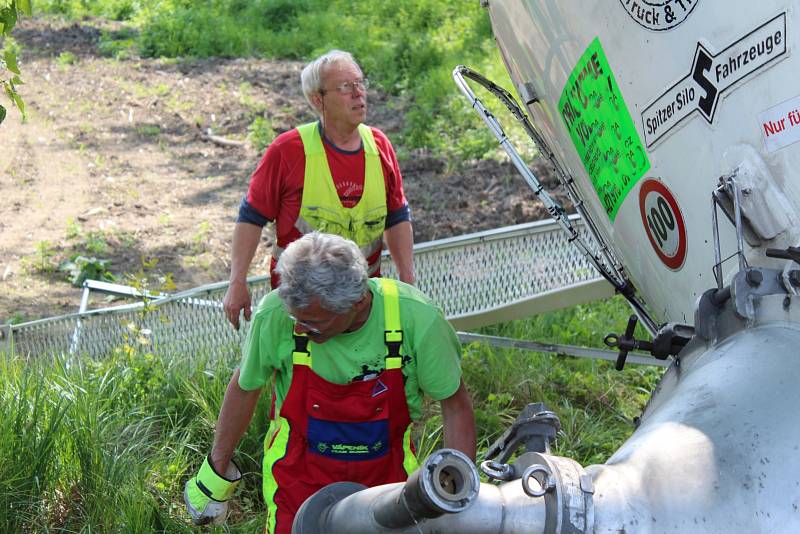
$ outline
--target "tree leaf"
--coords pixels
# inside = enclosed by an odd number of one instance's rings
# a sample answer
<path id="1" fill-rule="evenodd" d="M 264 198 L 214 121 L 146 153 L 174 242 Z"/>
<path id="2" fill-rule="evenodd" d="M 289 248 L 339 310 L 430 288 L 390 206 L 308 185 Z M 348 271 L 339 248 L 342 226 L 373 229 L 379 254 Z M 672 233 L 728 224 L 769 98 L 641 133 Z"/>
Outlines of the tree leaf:
<path id="1" fill-rule="evenodd" d="M 6 116 L 6 110 L 4 106 L 0 105 L 0 123 L 1 125 Z"/>
<path id="2" fill-rule="evenodd" d="M 32 16 L 32 6 L 30 0 L 16 0 L 16 5 L 18 10 L 27 16 Z"/>
<path id="3" fill-rule="evenodd" d="M 13 99 L 23 116 L 23 120 L 25 117 L 25 106 L 24 102 L 19 94 L 15 91 L 13 93 Z"/>
<path id="4" fill-rule="evenodd" d="M 10 81 L 16 85 L 23 85 L 24 83 L 24 82 L 20 77 L 15 75 Z"/>
<path id="5" fill-rule="evenodd" d="M 7 69 L 17 75 L 21 74 L 17 63 L 16 54 L 9 50 L 4 52 L 3 58 L 6 63 Z"/>
<path id="6" fill-rule="evenodd" d="M 8 36 L 11 32 L 16 23 L 17 19 L 16 10 L 9 7 L 4 7 L 6 8 L 0 9 L 0 20 L 2 20 L 4 24 L 3 33 Z"/>

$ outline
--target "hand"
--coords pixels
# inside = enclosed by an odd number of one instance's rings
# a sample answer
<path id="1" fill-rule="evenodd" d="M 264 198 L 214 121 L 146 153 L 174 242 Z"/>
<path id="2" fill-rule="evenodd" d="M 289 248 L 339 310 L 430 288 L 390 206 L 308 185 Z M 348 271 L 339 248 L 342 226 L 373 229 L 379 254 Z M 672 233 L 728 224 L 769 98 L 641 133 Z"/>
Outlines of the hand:
<path id="1" fill-rule="evenodd" d="M 229 285 L 223 300 L 223 308 L 227 318 L 237 331 L 240 325 L 239 322 L 240 312 L 244 309 L 244 317 L 248 322 L 251 317 L 251 298 L 246 281 L 232 281 Z"/>
<path id="2" fill-rule="evenodd" d="M 186 482 L 184 492 L 184 498 L 188 512 L 195 525 L 203 525 L 211 523 L 217 525 L 223 524 L 227 517 L 228 506 L 227 502 L 233 494 L 242 476 L 238 467 L 232 460 L 229 464 L 224 478 L 216 472 L 207 456 L 197 475 Z"/>

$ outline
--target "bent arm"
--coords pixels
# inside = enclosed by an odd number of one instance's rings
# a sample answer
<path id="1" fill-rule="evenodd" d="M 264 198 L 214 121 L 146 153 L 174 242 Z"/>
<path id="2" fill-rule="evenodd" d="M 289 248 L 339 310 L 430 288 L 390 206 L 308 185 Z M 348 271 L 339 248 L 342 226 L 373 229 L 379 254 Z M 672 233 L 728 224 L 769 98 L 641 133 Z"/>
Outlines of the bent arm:
<path id="1" fill-rule="evenodd" d="M 231 262 L 230 283 L 223 300 L 223 305 L 226 316 L 237 330 L 239 326 L 239 316 L 242 309 L 244 309 L 245 319 L 249 321 L 251 316 L 251 302 L 246 280 L 248 271 L 258 245 L 262 231 L 262 227 L 251 223 L 237 222 L 235 226 L 232 245 Z"/>
<path id="2" fill-rule="evenodd" d="M 476 433 L 475 422 L 471 398 L 462 379 L 458 389 L 453 395 L 440 401 L 443 420 L 444 447 L 456 449 L 464 453 L 474 461 L 476 457 Z"/>
<path id="3" fill-rule="evenodd" d="M 415 280 L 413 257 L 413 233 L 412 226 L 410 221 L 404 221 L 393 225 L 384 231 L 384 238 L 394 263 L 397 269 L 400 280 L 410 284 L 414 284 Z"/>
<path id="4" fill-rule="evenodd" d="M 212 448 L 211 457 L 212 467 L 220 473 L 224 473 L 233 456 L 234 451 L 245 432 L 252 418 L 257 403 L 261 393 L 261 389 L 249 391 L 241 389 L 238 383 L 239 369 L 234 372 L 227 388 L 220 411 L 215 431 L 214 443 Z"/>

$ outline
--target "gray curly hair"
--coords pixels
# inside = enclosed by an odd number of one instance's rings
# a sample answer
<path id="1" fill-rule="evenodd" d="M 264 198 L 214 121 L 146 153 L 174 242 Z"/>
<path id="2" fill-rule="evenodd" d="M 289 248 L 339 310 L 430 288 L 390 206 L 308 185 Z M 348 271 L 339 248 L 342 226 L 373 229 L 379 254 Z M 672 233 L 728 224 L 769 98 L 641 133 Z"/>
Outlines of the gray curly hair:
<path id="1" fill-rule="evenodd" d="M 337 235 L 312 232 L 291 243 L 280 256 L 276 268 L 280 278 L 280 284 L 277 290 L 285 307 L 290 310 L 306 309 L 314 297 L 318 298 L 321 306 L 328 311 L 339 314 L 344 313 L 363 297 L 368 289 L 367 282 L 367 263 L 360 249 L 354 242 Z"/>
<path id="2" fill-rule="evenodd" d="M 326 66 L 341 62 L 348 62 L 354 64 L 361 70 L 358 64 L 349 52 L 334 49 L 313 60 L 305 66 L 301 73 L 301 84 L 304 95 L 308 103 L 316 113 L 316 110 L 311 100 L 311 95 L 318 93 L 323 89 L 322 84 L 322 69 Z"/>

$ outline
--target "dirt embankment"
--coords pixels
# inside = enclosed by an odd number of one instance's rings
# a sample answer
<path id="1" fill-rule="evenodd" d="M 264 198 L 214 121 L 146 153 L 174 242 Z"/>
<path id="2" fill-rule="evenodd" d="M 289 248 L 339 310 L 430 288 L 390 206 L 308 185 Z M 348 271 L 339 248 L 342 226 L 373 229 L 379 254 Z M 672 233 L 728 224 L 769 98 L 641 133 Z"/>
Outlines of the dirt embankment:
<path id="1" fill-rule="evenodd" d="M 260 155 L 249 143 L 231 147 L 208 140 L 207 132 L 231 140 L 243 141 L 255 116 L 267 117 L 278 134 L 313 117 L 299 89 L 300 62 L 247 59 L 184 61 L 104 58 L 98 46 L 102 29 L 114 31 L 112 24 L 95 22 L 69 23 L 24 19 L 13 34 L 23 47 L 21 66 L 26 84 L 20 88 L 28 107 L 28 122 L 22 125 L 14 108 L 0 128 L 0 323 L 77 311 L 81 291 L 70 284 L 58 265 L 76 255 L 108 261 L 106 268 L 124 283 L 124 274 L 139 271 L 143 257 L 159 260 L 150 272 L 170 273 L 178 289 L 228 279 L 230 241 L 238 205 Z M 419 152 L 401 162 L 407 196 L 412 208 L 416 243 L 543 218 L 543 208 L 509 164 L 486 161 L 458 166 Z M 371 90 L 369 122 L 393 136 L 402 128 L 402 104 Z M 252 273 L 265 272 L 272 235 L 267 231 L 253 265 Z"/>

